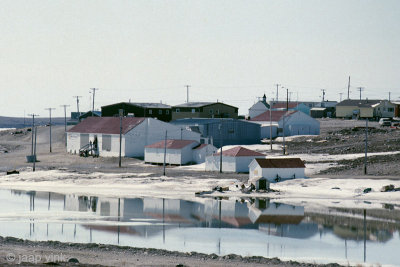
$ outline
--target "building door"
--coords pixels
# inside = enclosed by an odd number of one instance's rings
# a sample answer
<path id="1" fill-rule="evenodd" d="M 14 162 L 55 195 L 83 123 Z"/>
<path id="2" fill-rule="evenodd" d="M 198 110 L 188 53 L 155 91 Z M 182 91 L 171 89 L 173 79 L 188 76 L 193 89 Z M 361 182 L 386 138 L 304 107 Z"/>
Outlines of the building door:
<path id="1" fill-rule="evenodd" d="M 89 144 L 89 134 L 81 134 L 80 137 L 80 147 L 82 147 L 88 144 Z"/>
<path id="2" fill-rule="evenodd" d="M 266 190 L 266 179 L 260 179 L 259 182 L 259 190 Z"/>

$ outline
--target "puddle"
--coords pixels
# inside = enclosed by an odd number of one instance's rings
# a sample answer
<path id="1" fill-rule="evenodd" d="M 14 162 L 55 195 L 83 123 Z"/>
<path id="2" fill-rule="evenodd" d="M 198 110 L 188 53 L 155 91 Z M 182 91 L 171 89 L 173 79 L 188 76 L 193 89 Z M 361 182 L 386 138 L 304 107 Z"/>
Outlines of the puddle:
<path id="1" fill-rule="evenodd" d="M 192 201 L 176 199 L 141 198 L 108 198 L 70 194 L 66 195 L 47 192 L 0 190 L 0 235 L 40 241 L 45 240 L 55 240 L 63 242 L 97 243 L 163 249 L 186 252 L 214 253 L 218 255 L 236 254 L 246 256 L 278 257 L 285 260 L 308 261 L 322 263 L 338 262 L 373 263 L 396 265 L 400 263 L 396 253 L 400 245 L 400 207 L 384 207 L 379 210 L 368 210 L 364 216 L 363 210 L 334 210 L 325 214 L 307 211 L 302 207 L 273 202 L 268 199 L 243 199 L 239 201 L 223 199 L 210 199 L 196 198 Z"/>

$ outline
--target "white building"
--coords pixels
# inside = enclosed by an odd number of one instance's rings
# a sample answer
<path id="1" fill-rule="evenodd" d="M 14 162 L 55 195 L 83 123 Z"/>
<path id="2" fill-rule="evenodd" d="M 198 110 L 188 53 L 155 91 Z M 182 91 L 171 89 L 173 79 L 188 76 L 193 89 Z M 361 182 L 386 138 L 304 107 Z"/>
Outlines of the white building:
<path id="1" fill-rule="evenodd" d="M 255 158 L 249 165 L 249 182 L 253 183 L 257 189 L 260 185 L 257 183 L 261 178 L 265 178 L 269 183 L 284 180 L 298 178 L 305 178 L 305 166 L 300 158 L 263 158 L 265 159 Z"/>
<path id="2" fill-rule="evenodd" d="M 203 144 L 193 140 L 172 140 L 168 139 L 166 144 L 164 140 L 153 144 L 145 146 L 145 162 L 150 163 L 164 163 L 164 153 L 165 155 L 165 160 L 166 164 L 181 165 L 192 163 L 204 163 L 206 155 L 210 155 L 214 153 L 217 149 L 211 145 Z"/>
<path id="3" fill-rule="evenodd" d="M 272 125 L 277 124 L 280 130 L 277 136 L 282 136 L 282 128 L 285 132 L 285 136 L 302 135 L 320 135 L 320 125 L 319 121 L 302 112 L 295 110 L 283 111 L 285 110 L 275 110 L 269 111 L 269 110 L 254 118 L 250 119 L 250 121 L 258 123 L 262 125 L 269 125 L 272 120 Z M 262 134 L 261 138 L 269 138 L 265 136 L 268 131 L 266 129 Z"/>
<path id="4" fill-rule="evenodd" d="M 263 99 L 259 101 L 249 108 L 249 117 L 252 118 L 253 118 L 265 112 L 270 109 L 270 105 L 266 102 L 266 96 L 264 93 Z"/>
<path id="5" fill-rule="evenodd" d="M 168 123 L 151 118 L 125 117 L 122 120 L 122 135 L 121 154 L 125 157 L 144 157 L 144 150 L 145 146 L 165 139 L 166 132 L 168 138 L 200 141 L 200 134 L 186 130 Z M 99 156 L 110 157 L 119 155 L 120 137 L 120 118 L 116 117 L 89 117 L 69 130 L 67 133 L 67 152 L 75 154 L 79 153 L 79 149 L 90 143 L 97 143 Z"/>
<path id="6" fill-rule="evenodd" d="M 258 158 L 265 158 L 267 155 L 254 151 L 250 150 L 240 146 L 239 146 L 226 150 L 222 151 L 222 172 L 241 172 L 245 173 L 249 172 L 249 164 L 253 159 Z M 210 156 L 206 157 L 206 161 L 205 170 L 208 171 L 220 171 L 220 160 L 221 156 L 220 152 L 210 155 Z"/>

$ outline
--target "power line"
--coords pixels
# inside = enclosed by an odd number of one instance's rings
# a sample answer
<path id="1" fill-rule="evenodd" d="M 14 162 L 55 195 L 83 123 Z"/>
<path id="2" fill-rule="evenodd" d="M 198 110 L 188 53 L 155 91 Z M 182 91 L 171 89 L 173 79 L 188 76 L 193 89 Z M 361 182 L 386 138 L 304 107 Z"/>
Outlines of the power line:
<path id="1" fill-rule="evenodd" d="M 93 99 L 92 110 L 92 116 L 94 116 L 94 107 L 95 95 L 95 91 L 100 89 L 96 88 L 90 88 L 90 90 L 92 90 L 93 97 L 92 101 Z"/>
<path id="2" fill-rule="evenodd" d="M 61 105 L 59 106 L 64 108 L 64 114 L 65 130 L 64 136 L 65 138 L 65 147 L 67 144 L 67 140 L 66 129 L 67 131 L 66 127 L 67 125 L 66 116 L 66 108 L 70 106 L 71 105 Z"/>
<path id="3" fill-rule="evenodd" d="M 364 87 L 358 87 L 358 91 L 360 92 L 360 101 L 362 99 L 361 94 L 362 91 L 364 91 Z"/>
<path id="4" fill-rule="evenodd" d="M 325 102 L 325 95 L 326 89 L 321 89 L 322 93 L 322 102 Z"/>
<path id="5" fill-rule="evenodd" d="M 74 96 L 72 97 L 76 98 L 77 104 L 77 112 L 79 115 L 79 98 L 83 97 L 81 96 Z"/>
<path id="6" fill-rule="evenodd" d="M 27 114 L 27 116 L 32 116 L 32 130 L 31 128 L 32 136 L 32 141 L 31 154 L 33 157 L 34 153 L 33 149 L 34 147 L 34 134 L 35 120 L 35 116 L 40 116 L 37 114 L 31 113 L 33 114 Z"/>
<path id="7" fill-rule="evenodd" d="M 50 143 L 50 153 L 52 153 L 52 135 L 51 128 L 52 124 L 51 119 L 51 111 L 56 109 L 54 108 L 45 108 L 45 110 L 49 110 L 49 127 L 50 131 L 49 129 L 50 135 L 49 141 Z"/>
<path id="8" fill-rule="evenodd" d="M 185 86 L 187 90 L 187 103 L 189 103 L 189 89 L 190 85 L 185 85 Z"/>

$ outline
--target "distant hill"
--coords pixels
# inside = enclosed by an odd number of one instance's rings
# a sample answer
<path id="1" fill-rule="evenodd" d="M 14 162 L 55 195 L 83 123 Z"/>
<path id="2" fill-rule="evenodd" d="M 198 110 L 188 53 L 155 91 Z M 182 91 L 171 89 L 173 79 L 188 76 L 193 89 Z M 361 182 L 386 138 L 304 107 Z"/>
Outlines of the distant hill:
<path id="1" fill-rule="evenodd" d="M 0 116 L 0 128 L 18 128 L 31 127 L 32 125 L 32 118 L 30 117 L 25 118 L 25 125 L 24 122 L 24 118 L 16 117 L 6 117 Z M 45 118 L 35 117 L 35 125 L 45 125 L 49 123 L 49 118 Z M 52 118 L 52 125 L 64 125 L 64 118 L 62 117 L 55 117 L 57 118 Z M 68 117 L 67 120 L 69 119 Z"/>

